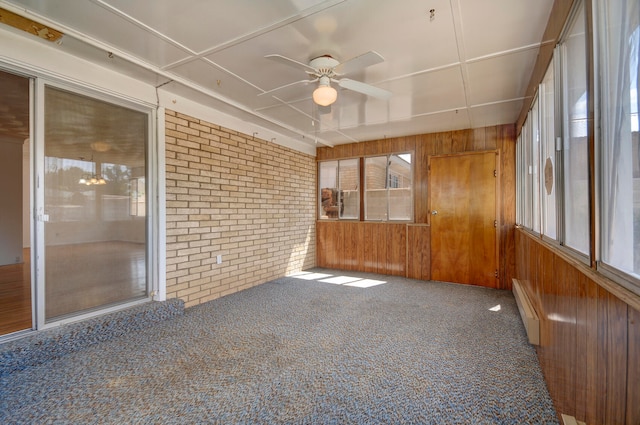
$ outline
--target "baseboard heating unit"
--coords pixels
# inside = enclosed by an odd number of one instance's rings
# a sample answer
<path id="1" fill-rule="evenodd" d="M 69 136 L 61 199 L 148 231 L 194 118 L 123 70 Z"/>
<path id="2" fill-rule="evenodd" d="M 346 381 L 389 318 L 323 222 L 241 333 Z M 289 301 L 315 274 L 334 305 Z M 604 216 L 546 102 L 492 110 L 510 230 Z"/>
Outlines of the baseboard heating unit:
<path id="1" fill-rule="evenodd" d="M 540 323 L 539 318 L 522 284 L 517 279 L 513 279 L 513 291 L 516 302 L 530 343 L 534 345 L 540 345 Z"/>

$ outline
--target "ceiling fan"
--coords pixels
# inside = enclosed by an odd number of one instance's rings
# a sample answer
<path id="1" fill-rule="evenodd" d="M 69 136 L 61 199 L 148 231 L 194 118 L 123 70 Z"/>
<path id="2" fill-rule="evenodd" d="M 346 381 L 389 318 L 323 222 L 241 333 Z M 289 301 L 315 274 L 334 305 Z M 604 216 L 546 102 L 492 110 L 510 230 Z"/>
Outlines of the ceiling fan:
<path id="1" fill-rule="evenodd" d="M 312 79 L 296 81 L 270 90 L 259 95 L 267 95 L 284 88 L 300 84 L 318 83 L 318 87 L 313 91 L 313 99 L 315 103 L 325 108 L 337 100 L 337 91 L 330 83 L 337 83 L 340 87 L 380 99 L 386 100 L 391 97 L 391 92 L 362 82 L 342 77 L 347 74 L 384 61 L 383 57 L 376 52 L 370 51 L 341 63 L 330 55 L 325 55 L 314 58 L 307 64 L 295 60 L 278 54 L 268 55 L 264 57 L 304 70 Z"/>

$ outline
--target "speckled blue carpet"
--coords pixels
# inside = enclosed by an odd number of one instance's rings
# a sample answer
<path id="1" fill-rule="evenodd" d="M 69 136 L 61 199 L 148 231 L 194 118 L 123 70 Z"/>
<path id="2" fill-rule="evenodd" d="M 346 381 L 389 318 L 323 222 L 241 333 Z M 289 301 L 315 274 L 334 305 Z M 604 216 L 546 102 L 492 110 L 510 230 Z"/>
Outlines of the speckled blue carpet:
<path id="1" fill-rule="evenodd" d="M 528 343 L 511 293 L 476 287 L 317 269 L 310 273 L 281 279 L 186 310 L 184 315 L 4 376 L 0 378 L 0 424 L 92 424 L 96 423 L 135 424 L 475 424 L 558 424 L 533 348 Z"/>

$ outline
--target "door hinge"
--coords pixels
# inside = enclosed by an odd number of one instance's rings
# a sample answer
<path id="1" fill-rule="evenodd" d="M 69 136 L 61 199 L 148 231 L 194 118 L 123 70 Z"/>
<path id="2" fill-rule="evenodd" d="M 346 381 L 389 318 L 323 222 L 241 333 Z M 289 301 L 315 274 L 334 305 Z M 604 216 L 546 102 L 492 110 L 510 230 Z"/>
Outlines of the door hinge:
<path id="1" fill-rule="evenodd" d="M 494 226 L 496 229 L 498 224 L 497 220 L 494 220 Z"/>
<path id="2" fill-rule="evenodd" d="M 494 169 L 494 173 L 493 171 L 494 177 L 497 177 L 497 170 Z"/>
<path id="3" fill-rule="evenodd" d="M 494 273 L 495 278 L 496 278 L 500 277 L 498 275 L 498 270 L 496 269 Z"/>

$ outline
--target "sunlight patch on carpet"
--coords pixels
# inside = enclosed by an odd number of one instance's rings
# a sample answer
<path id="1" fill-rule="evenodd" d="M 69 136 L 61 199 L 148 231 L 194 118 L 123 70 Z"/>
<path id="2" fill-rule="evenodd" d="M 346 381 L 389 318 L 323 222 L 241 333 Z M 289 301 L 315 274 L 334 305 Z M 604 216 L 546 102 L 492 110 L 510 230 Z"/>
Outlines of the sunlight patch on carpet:
<path id="1" fill-rule="evenodd" d="M 288 276 L 289 277 L 305 280 L 307 281 L 316 280 L 320 282 L 360 288 L 368 288 L 388 283 L 387 281 L 350 276 L 342 275 L 338 275 L 336 276 L 322 273 L 306 272 L 303 271 L 294 273 Z"/>

